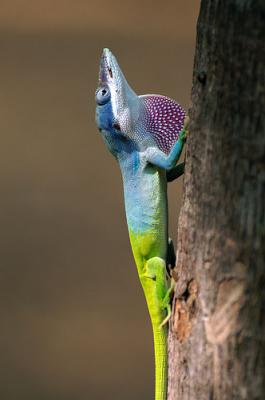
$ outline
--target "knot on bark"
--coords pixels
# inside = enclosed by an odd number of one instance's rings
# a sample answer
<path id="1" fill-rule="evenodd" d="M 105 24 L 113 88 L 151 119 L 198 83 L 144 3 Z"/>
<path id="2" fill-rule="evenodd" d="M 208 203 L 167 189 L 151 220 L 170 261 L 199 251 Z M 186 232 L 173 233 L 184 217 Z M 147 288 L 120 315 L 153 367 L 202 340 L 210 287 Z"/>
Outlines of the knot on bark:
<path id="1" fill-rule="evenodd" d="M 191 280 L 188 284 L 186 289 L 184 293 L 180 297 L 176 299 L 175 304 L 173 322 L 172 329 L 176 336 L 178 341 L 181 342 L 185 341 L 189 337 L 192 327 L 192 322 L 194 318 L 196 310 L 196 302 L 198 291 L 198 286 L 195 280 Z"/>

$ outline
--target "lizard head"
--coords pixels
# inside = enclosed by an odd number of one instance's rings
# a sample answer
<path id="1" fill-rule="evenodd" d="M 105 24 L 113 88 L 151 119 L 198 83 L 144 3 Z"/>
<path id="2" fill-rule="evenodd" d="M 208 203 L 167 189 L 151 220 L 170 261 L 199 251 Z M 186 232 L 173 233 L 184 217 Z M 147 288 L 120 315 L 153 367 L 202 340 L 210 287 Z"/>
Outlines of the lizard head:
<path id="1" fill-rule="evenodd" d="M 117 154 L 125 144 L 126 140 L 130 138 L 130 134 L 133 130 L 133 121 L 137 119 L 139 104 L 139 99 L 127 82 L 120 68 L 116 59 L 109 49 L 104 49 L 101 57 L 100 64 L 98 87 L 96 91 L 96 119 L 97 125 L 107 145 L 112 153 L 116 156 Z"/>
<path id="2" fill-rule="evenodd" d="M 96 91 L 96 119 L 97 125 L 109 149 L 115 157 L 137 150 L 143 151 L 148 147 L 153 146 L 168 154 L 181 133 L 184 126 L 185 112 L 181 106 L 173 100 L 167 97 L 159 95 L 152 95 L 137 96 L 127 82 L 121 70 L 115 57 L 108 49 L 104 49 L 100 62 L 99 80 L 98 87 Z"/>

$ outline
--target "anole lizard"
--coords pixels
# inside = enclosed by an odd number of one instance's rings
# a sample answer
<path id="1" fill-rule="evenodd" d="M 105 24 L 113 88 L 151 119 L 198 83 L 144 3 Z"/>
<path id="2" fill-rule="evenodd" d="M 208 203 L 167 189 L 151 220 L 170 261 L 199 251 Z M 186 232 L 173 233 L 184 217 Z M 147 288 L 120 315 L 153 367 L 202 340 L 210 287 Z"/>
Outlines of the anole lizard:
<path id="1" fill-rule="evenodd" d="M 173 268 L 175 264 L 175 254 L 172 242 L 168 236 L 167 181 L 173 180 L 182 174 L 184 169 L 184 164 L 176 165 L 181 153 L 185 139 L 187 123 L 184 111 L 180 105 L 167 97 L 158 95 L 150 95 L 138 96 L 128 84 L 114 56 L 108 49 L 104 49 L 100 62 L 99 81 L 98 88 L 96 92 L 96 123 L 107 146 L 118 162 L 122 173 L 126 215 L 131 245 L 139 276 L 145 295 L 152 324 L 154 338 L 156 377 L 155 400 L 165 400 L 167 396 L 167 322 L 170 316 L 170 286 L 166 268 L 169 263 Z"/>

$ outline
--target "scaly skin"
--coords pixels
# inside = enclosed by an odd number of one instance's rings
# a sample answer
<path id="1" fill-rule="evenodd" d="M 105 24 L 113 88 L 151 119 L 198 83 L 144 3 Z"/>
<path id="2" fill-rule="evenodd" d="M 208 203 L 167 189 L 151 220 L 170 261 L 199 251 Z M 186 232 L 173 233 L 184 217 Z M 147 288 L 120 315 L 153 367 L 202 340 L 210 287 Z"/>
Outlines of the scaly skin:
<path id="1" fill-rule="evenodd" d="M 141 284 L 143 288 L 152 324 L 154 338 L 156 377 L 155 400 L 166 400 L 167 394 L 167 324 L 170 314 L 170 293 L 172 289 L 169 285 L 166 273 L 166 262 L 168 254 L 168 222 L 167 199 L 167 178 L 171 181 L 183 172 L 183 168 L 175 167 L 180 155 L 185 140 L 186 128 L 184 121 L 185 114 L 179 105 L 168 98 L 153 95 L 147 96 L 137 96 L 128 85 L 121 71 L 115 58 L 109 50 L 105 49 L 102 56 L 99 78 L 99 87 L 96 94 L 97 109 L 96 114 L 97 125 L 107 146 L 119 163 L 123 180 L 126 215 L 131 245 Z"/>

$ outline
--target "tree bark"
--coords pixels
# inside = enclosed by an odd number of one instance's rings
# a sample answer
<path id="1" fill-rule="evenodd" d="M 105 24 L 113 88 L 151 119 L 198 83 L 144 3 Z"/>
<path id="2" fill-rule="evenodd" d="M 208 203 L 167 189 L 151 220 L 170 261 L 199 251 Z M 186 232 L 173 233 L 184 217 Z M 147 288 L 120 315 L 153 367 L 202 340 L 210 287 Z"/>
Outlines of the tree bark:
<path id="1" fill-rule="evenodd" d="M 177 281 L 169 337 L 169 367 L 168 400 L 198 400 L 265 399 L 265 118 L 265 73 L 264 69 L 265 53 L 265 0 L 202 0 L 197 30 L 197 39 L 193 81 L 190 135 L 187 142 L 186 163 L 184 182 L 184 198 L 179 220 L 178 243 Z"/>

